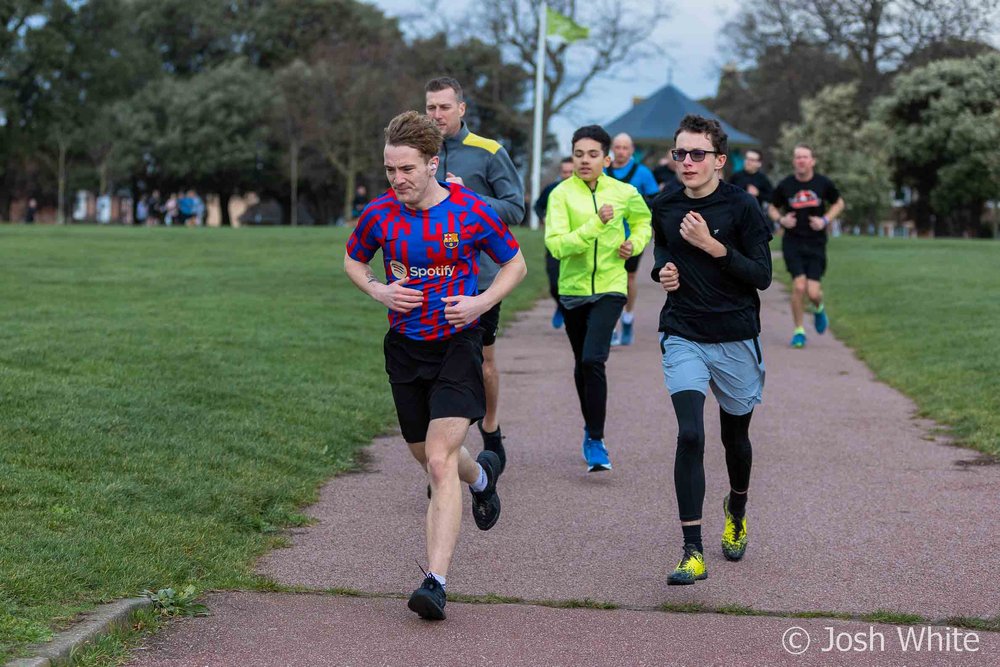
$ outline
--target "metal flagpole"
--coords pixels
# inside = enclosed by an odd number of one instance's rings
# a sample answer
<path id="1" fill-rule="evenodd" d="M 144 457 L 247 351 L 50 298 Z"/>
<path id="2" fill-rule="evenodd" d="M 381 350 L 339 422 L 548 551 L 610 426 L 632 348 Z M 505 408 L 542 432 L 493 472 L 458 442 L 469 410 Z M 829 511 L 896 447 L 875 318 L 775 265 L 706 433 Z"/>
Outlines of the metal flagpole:
<path id="1" fill-rule="evenodd" d="M 545 44 L 547 29 L 547 3 L 543 2 L 539 6 L 539 21 L 538 40 L 536 58 L 536 74 L 534 98 L 534 125 L 532 147 L 531 182 L 531 196 L 529 204 L 531 208 L 530 229 L 538 230 L 539 222 L 533 204 L 537 199 L 540 193 L 540 174 L 542 147 L 542 133 L 544 96 L 544 75 L 546 62 L 545 55 Z"/>

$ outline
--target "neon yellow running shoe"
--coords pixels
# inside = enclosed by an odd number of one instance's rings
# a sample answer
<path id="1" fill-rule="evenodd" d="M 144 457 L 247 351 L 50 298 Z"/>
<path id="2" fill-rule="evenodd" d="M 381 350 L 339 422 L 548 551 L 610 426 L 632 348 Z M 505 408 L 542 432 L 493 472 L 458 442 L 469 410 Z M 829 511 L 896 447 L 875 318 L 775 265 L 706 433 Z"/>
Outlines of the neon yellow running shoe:
<path id="1" fill-rule="evenodd" d="M 735 519 L 729 511 L 728 506 L 730 496 L 727 494 L 724 499 L 723 506 L 725 517 L 725 524 L 721 542 L 724 555 L 729 561 L 738 561 L 743 557 L 748 543 L 747 521 L 745 516 L 739 520 Z"/>
<path id="2" fill-rule="evenodd" d="M 707 572 L 703 555 L 693 544 L 684 544 L 684 555 L 672 574 L 668 578 L 668 585 L 680 585 L 693 584 L 695 581 L 707 579 Z"/>

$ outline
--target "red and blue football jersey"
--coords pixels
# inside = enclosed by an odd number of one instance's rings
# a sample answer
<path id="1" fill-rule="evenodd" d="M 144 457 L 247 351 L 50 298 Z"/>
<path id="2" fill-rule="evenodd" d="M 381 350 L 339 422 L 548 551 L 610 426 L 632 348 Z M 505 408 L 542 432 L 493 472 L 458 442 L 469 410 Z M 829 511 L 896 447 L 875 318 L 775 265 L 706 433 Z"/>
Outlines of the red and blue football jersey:
<path id="1" fill-rule="evenodd" d="M 367 205 L 347 243 L 347 253 L 353 259 L 367 263 L 372 259 L 378 249 L 382 249 L 387 284 L 408 276 L 406 287 L 423 291 L 423 304 L 407 313 L 388 312 L 389 324 L 392 329 L 412 339 L 421 340 L 437 340 L 449 338 L 458 330 L 445 319 L 443 297 L 461 295 L 473 296 L 477 294 L 478 254 L 485 251 L 498 264 L 509 262 L 517 253 L 520 247 L 511 232 L 489 205 L 471 190 L 457 184 L 441 182 L 450 194 L 444 201 L 425 211 L 412 210 L 400 202 L 392 189 Z"/>

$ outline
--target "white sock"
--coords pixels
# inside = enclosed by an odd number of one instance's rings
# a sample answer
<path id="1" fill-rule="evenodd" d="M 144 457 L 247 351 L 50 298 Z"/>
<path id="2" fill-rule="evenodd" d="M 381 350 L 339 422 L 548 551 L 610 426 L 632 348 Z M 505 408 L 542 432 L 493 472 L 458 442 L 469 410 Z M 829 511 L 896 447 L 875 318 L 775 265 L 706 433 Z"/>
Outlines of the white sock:
<path id="1" fill-rule="evenodd" d="M 469 487 L 475 492 L 482 492 L 486 487 L 488 483 L 488 479 L 485 470 L 481 465 L 477 464 L 480 470 L 478 479 Z"/>
<path id="2" fill-rule="evenodd" d="M 441 586 L 443 590 L 446 586 L 446 579 L 445 577 L 432 572 L 428 572 L 428 576 L 434 578 Z"/>
<path id="3" fill-rule="evenodd" d="M 623 324 L 631 325 L 634 320 L 634 312 L 624 311 L 622 315 L 622 320 Z"/>

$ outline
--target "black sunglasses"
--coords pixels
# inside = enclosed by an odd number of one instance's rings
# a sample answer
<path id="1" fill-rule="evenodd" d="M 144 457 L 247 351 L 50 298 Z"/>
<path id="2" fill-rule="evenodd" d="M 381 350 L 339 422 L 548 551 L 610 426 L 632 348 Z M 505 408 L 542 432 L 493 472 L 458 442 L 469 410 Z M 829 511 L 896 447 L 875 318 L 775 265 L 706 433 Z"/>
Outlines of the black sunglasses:
<path id="1" fill-rule="evenodd" d="M 693 162 L 699 162 L 703 161 L 708 153 L 719 154 L 719 151 L 696 149 L 692 150 L 680 149 L 673 149 L 671 152 L 673 160 L 681 163 L 689 154 Z"/>

